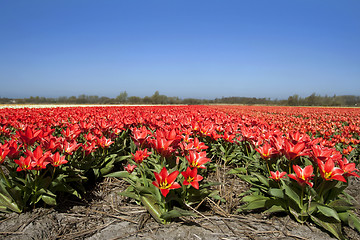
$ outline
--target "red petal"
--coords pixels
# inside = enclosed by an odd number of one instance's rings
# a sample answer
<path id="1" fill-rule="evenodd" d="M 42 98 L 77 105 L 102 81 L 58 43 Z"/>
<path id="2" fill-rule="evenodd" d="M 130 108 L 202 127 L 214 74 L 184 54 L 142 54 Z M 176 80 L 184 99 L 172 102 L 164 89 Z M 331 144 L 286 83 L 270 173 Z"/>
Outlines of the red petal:
<path id="1" fill-rule="evenodd" d="M 34 158 L 39 159 L 43 154 L 43 152 L 40 146 L 38 146 L 33 153 L 34 157 Z"/>
<path id="2" fill-rule="evenodd" d="M 169 189 L 160 189 L 161 192 L 164 197 L 167 197 L 165 196 L 169 193 Z"/>
<path id="3" fill-rule="evenodd" d="M 197 175 L 194 179 L 194 181 L 199 181 L 203 180 L 203 177 L 201 175 Z"/>
<path id="4" fill-rule="evenodd" d="M 313 166 L 311 165 L 306 166 L 303 170 L 304 176 L 306 178 L 308 178 L 312 175 L 313 171 Z"/>
<path id="5" fill-rule="evenodd" d="M 152 184 L 157 187 L 159 187 L 159 186 L 157 181 L 153 181 Z"/>
<path id="6" fill-rule="evenodd" d="M 293 169 L 298 177 L 301 177 L 302 175 L 302 169 L 297 165 L 293 165 Z"/>
<path id="7" fill-rule="evenodd" d="M 335 175 L 331 178 L 333 179 L 344 182 L 346 182 L 346 179 L 341 175 Z"/>
<path id="8" fill-rule="evenodd" d="M 294 180 L 298 181 L 298 178 L 293 174 L 288 174 L 288 177 Z"/>
<path id="9" fill-rule="evenodd" d="M 192 171 L 188 166 L 188 168 L 190 171 L 189 175 L 191 176 L 189 177 L 195 178 L 197 175 L 198 169 L 197 168 L 193 168 Z"/>
<path id="10" fill-rule="evenodd" d="M 276 179 L 277 177 L 276 172 L 275 174 L 272 170 L 271 172 L 270 170 L 271 178 Z"/>
<path id="11" fill-rule="evenodd" d="M 162 180 L 166 179 L 168 176 L 168 172 L 166 168 L 164 166 L 163 168 L 159 174 Z"/>
<path id="12" fill-rule="evenodd" d="M 286 172 L 281 172 L 280 174 L 280 178 L 283 178 L 286 174 Z"/>
<path id="13" fill-rule="evenodd" d="M 325 172 L 329 173 L 333 171 L 334 169 L 334 164 L 333 160 L 329 159 L 330 160 L 326 161 L 324 169 Z"/>
<path id="14" fill-rule="evenodd" d="M 303 142 L 299 143 L 297 143 L 294 147 L 293 152 L 298 154 L 300 152 L 304 149 L 305 145 L 305 143 Z"/>
<path id="15" fill-rule="evenodd" d="M 175 182 L 176 183 L 173 183 L 169 189 L 174 189 L 181 188 L 181 185 L 179 183 Z"/>
<path id="16" fill-rule="evenodd" d="M 187 178 L 185 178 L 184 182 L 183 180 L 183 185 L 189 185 L 191 183 L 187 182 L 187 179 L 186 181 Z"/>
<path id="17" fill-rule="evenodd" d="M 161 183 L 162 182 L 162 178 L 161 177 L 158 173 L 154 172 L 154 173 L 156 180 L 157 183 Z M 158 186 L 157 184 L 156 186 Z"/>
<path id="18" fill-rule="evenodd" d="M 179 173 L 179 171 L 175 171 L 171 173 L 167 178 L 167 180 L 168 184 L 172 184 L 175 180 L 177 177 Z"/>
<path id="19" fill-rule="evenodd" d="M 191 185 L 196 189 L 199 189 L 199 183 L 197 181 L 193 181 L 192 183 L 191 181 Z"/>

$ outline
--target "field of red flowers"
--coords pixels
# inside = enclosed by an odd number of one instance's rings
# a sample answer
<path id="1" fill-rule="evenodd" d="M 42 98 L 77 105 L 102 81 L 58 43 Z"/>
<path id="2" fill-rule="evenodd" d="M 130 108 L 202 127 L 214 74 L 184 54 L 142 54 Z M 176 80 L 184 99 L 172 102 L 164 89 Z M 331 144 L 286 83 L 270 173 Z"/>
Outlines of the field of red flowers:
<path id="1" fill-rule="evenodd" d="M 338 239 L 351 238 L 349 231 L 357 237 L 360 230 L 357 189 L 359 176 L 360 108 L 315 108 L 247 106 L 114 106 L 110 107 L 76 107 L 0 109 L 0 211 L 3 217 L 0 235 L 15 239 L 25 239 L 27 227 L 34 219 L 15 227 L 9 223 L 16 216 L 27 216 L 64 207 L 64 203 L 82 201 L 94 197 L 94 190 L 105 183 L 118 187 L 116 196 L 124 206 L 114 206 L 114 195 L 108 202 L 115 213 L 107 214 L 104 208 L 92 208 L 92 212 L 102 216 L 112 217 L 125 223 L 136 223 L 139 228 L 122 236 L 138 238 L 145 221 L 126 219 L 115 214 L 121 207 L 134 208 L 139 212 L 149 213 L 152 221 L 160 226 L 181 221 L 195 221 L 200 217 L 212 223 L 216 221 L 204 213 L 210 211 L 223 217 L 222 221 L 228 228 L 230 233 L 221 232 L 222 235 L 233 239 L 251 239 L 255 231 L 265 239 L 276 237 L 284 239 L 295 236 L 281 230 L 255 229 L 250 225 L 245 229 L 228 225 L 224 219 L 232 217 L 243 223 L 243 219 L 254 214 L 264 214 L 268 217 L 287 216 L 294 222 L 316 225 L 329 239 L 329 235 Z M 84 225 L 84 230 L 77 233 L 65 228 L 34 237 L 63 239 L 67 237 L 81 239 L 93 237 L 105 228 L 89 230 Z M 112 226 L 113 222 L 105 223 L 107 228 Z M 221 239 L 221 236 L 210 235 L 215 239 Z M 230 198 L 228 190 L 235 195 Z M 315 239 L 322 239 L 314 233 Z M 258 224 L 265 219 L 258 219 Z"/>

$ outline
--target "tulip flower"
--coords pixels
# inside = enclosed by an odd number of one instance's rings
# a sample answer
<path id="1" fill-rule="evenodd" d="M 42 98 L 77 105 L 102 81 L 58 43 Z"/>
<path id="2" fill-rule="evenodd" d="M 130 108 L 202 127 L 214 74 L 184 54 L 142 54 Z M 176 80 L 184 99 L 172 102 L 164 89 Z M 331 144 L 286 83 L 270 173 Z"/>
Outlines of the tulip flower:
<path id="1" fill-rule="evenodd" d="M 55 167 L 57 167 L 63 164 L 65 164 L 69 161 L 65 160 L 65 156 L 60 156 L 59 152 L 56 152 L 56 153 L 52 155 L 49 159 L 50 163 Z"/>
<path id="2" fill-rule="evenodd" d="M 197 183 L 203 179 L 203 177 L 199 175 L 197 175 L 198 169 L 196 168 L 191 169 L 189 166 L 186 170 L 186 171 L 180 173 L 184 176 L 185 180 L 183 181 L 183 185 L 187 185 L 191 184 L 195 189 L 199 189 L 199 183 Z"/>
<path id="3" fill-rule="evenodd" d="M 100 138 L 97 139 L 98 143 L 99 146 L 104 149 L 107 148 L 109 148 L 111 144 L 112 144 L 115 142 L 110 139 L 108 139 L 103 136 L 104 137 Z"/>
<path id="4" fill-rule="evenodd" d="M 313 174 L 313 166 L 311 165 L 309 165 L 304 168 L 302 168 L 297 165 L 293 165 L 293 170 L 295 171 L 296 175 L 294 174 L 288 174 L 289 178 L 296 180 L 301 186 L 305 186 L 303 185 L 308 184 L 311 188 L 313 185 L 314 184 L 310 182 L 310 181 L 314 175 Z"/>
<path id="5" fill-rule="evenodd" d="M 327 181 L 334 179 L 339 181 L 346 182 L 345 178 L 342 176 L 344 172 L 343 170 L 337 167 L 335 167 L 334 161 L 330 159 L 326 161 L 325 164 L 322 161 L 318 160 L 317 162 L 322 178 Z"/>
<path id="6" fill-rule="evenodd" d="M 77 143 L 76 140 L 74 140 L 70 142 L 69 143 L 66 139 L 63 143 L 64 144 L 60 147 L 62 147 L 64 151 L 64 154 L 68 155 L 72 155 L 78 148 L 82 146 L 82 144 L 81 143 Z"/>
<path id="7" fill-rule="evenodd" d="M 138 150 L 134 153 L 136 154 L 131 153 L 133 157 L 132 157 L 134 161 L 138 164 L 141 164 L 143 161 L 144 160 L 151 154 L 153 153 L 151 152 L 147 152 L 147 149 L 143 149 L 145 150 Z"/>
<path id="8" fill-rule="evenodd" d="M 347 159 L 345 158 L 342 159 L 344 160 L 339 161 L 340 169 L 342 169 L 344 173 L 343 174 L 344 177 L 352 176 L 359 177 L 360 179 L 360 176 L 354 171 L 359 171 L 356 167 L 355 163 L 349 163 Z"/>
<path id="9" fill-rule="evenodd" d="M 5 145 L 6 144 L 2 145 L 0 142 L 0 164 L 2 164 L 5 160 L 6 157 L 10 151 L 10 150 L 7 144 Z"/>
<path id="10" fill-rule="evenodd" d="M 346 155 L 350 154 L 354 149 L 350 144 L 347 148 L 343 149 L 343 154 Z"/>
<path id="11" fill-rule="evenodd" d="M 31 158 L 32 157 L 28 156 L 25 158 L 21 156 L 19 160 L 14 160 L 15 163 L 19 165 L 19 166 L 16 170 L 16 171 L 20 172 L 18 171 L 27 170 L 32 170 L 31 162 Z"/>
<path id="12" fill-rule="evenodd" d="M 124 168 L 128 173 L 132 173 L 137 166 L 135 165 L 131 165 L 129 164 L 125 167 Z"/>
<path id="13" fill-rule="evenodd" d="M 285 140 L 284 145 L 284 154 L 288 160 L 293 160 L 300 156 L 304 156 L 307 155 L 307 150 L 305 149 L 305 145 L 306 146 L 304 142 L 300 142 L 295 144 L 291 143 L 289 140 Z"/>
<path id="14" fill-rule="evenodd" d="M 23 131 L 18 131 L 17 133 L 19 136 L 22 143 L 28 146 L 33 145 L 39 138 L 42 132 L 42 130 L 34 130 L 36 129 L 29 126 L 26 126 L 26 127 L 23 133 Z"/>
<path id="15" fill-rule="evenodd" d="M 165 198 L 169 192 L 170 189 L 176 189 L 181 187 L 179 183 L 175 182 L 176 179 L 179 173 L 179 171 L 175 171 L 170 174 L 168 174 L 168 172 L 166 168 L 164 166 L 163 169 L 159 172 L 161 173 L 154 172 L 155 177 L 156 181 L 153 181 L 152 184 L 158 188 L 160 189 L 161 193 Z"/>
<path id="16" fill-rule="evenodd" d="M 26 151 L 26 155 L 30 157 L 31 159 L 31 166 L 32 170 L 38 170 L 45 169 L 47 164 L 51 163 L 50 162 L 50 155 L 51 153 L 52 152 L 48 151 L 44 153 L 40 146 L 39 146 L 32 152 L 29 150 Z"/>
<path id="17" fill-rule="evenodd" d="M 133 135 L 131 137 L 133 140 L 136 146 L 142 146 L 144 142 L 145 142 L 148 137 L 148 136 L 151 132 L 144 126 L 142 126 L 142 127 L 138 129 L 136 128 L 132 129 L 132 133 Z"/>
<path id="18" fill-rule="evenodd" d="M 277 150 L 268 143 L 267 142 L 262 146 L 255 149 L 255 150 L 260 153 L 262 159 L 266 160 L 277 156 L 280 154 Z"/>
<path id="19" fill-rule="evenodd" d="M 269 177 L 272 179 L 278 182 L 278 180 L 279 182 L 281 178 L 285 178 L 286 172 L 282 172 L 276 171 L 277 172 L 270 171 L 271 176 Z"/>
<path id="20" fill-rule="evenodd" d="M 202 168 L 205 169 L 206 167 L 202 165 L 208 162 L 210 162 L 210 159 L 206 157 L 206 152 L 202 152 L 190 151 L 188 156 L 186 156 L 184 157 L 188 160 L 190 167 L 198 168 Z"/>

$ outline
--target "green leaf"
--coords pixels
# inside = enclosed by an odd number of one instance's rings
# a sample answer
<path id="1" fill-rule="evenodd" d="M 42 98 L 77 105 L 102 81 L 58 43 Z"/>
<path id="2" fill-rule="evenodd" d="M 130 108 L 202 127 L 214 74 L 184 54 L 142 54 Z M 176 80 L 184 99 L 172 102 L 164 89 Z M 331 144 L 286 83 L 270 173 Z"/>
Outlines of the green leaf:
<path id="1" fill-rule="evenodd" d="M 155 194 L 155 191 L 158 191 L 157 188 L 153 188 L 152 186 L 154 185 L 152 185 L 148 187 L 140 186 L 134 186 L 135 189 L 142 195 L 150 194 L 153 195 Z"/>
<path id="2" fill-rule="evenodd" d="M 8 187 L 4 186 L 2 182 L 0 180 L 0 193 L 1 193 L 7 196 L 7 197 L 11 197 L 11 196 L 8 191 L 7 189 L 11 188 L 11 186 L 7 188 Z"/>
<path id="3" fill-rule="evenodd" d="M 301 217 L 300 213 L 291 207 L 289 205 L 289 210 L 290 212 L 295 218 L 298 222 L 303 223 L 307 220 L 305 219 L 300 218 L 300 215 Z"/>
<path id="4" fill-rule="evenodd" d="M 354 205 L 347 201 L 343 199 L 338 199 L 334 201 L 333 201 L 327 205 L 331 207 L 336 211 L 339 212 L 344 212 L 348 210 L 354 209 L 355 208 Z"/>
<path id="5" fill-rule="evenodd" d="M 282 206 L 278 205 L 272 205 L 270 208 L 263 212 L 268 214 L 272 213 L 285 212 L 287 212 L 287 210 Z"/>
<path id="6" fill-rule="evenodd" d="M 301 208 L 301 204 L 299 195 L 291 188 L 286 184 L 284 184 L 282 185 L 285 191 L 286 196 L 287 196 L 295 202 L 299 207 L 300 208 Z"/>
<path id="7" fill-rule="evenodd" d="M 116 194 L 127 197 L 134 199 L 138 201 L 140 201 L 140 199 L 138 195 L 133 192 L 127 191 L 126 190 L 122 192 L 119 192 Z"/>
<path id="8" fill-rule="evenodd" d="M 100 172 L 101 176 L 102 176 L 110 172 L 114 167 L 114 165 L 115 159 L 110 160 L 112 161 L 107 162 L 105 166 L 101 168 L 100 167 Z"/>
<path id="9" fill-rule="evenodd" d="M 39 188 L 42 188 L 47 189 L 49 185 L 50 185 L 52 180 L 50 176 L 43 178 L 38 185 Z"/>
<path id="10" fill-rule="evenodd" d="M 360 232 L 360 220 L 356 215 L 349 211 L 344 212 L 338 213 L 339 216 L 342 221 L 343 222 L 352 228 L 358 230 L 356 231 Z"/>
<path id="11" fill-rule="evenodd" d="M 221 144 L 219 148 L 222 153 L 225 153 L 226 152 L 223 146 Z"/>
<path id="12" fill-rule="evenodd" d="M 309 215 L 310 215 L 317 210 L 317 206 L 320 204 L 316 202 L 311 202 L 308 204 L 306 204 L 306 208 Z"/>
<path id="13" fill-rule="evenodd" d="M 254 195 L 249 195 L 242 198 L 241 201 L 244 202 L 250 202 L 254 201 L 261 200 L 265 199 L 266 200 L 271 198 L 265 197 L 267 196 L 252 194 Z"/>
<path id="14" fill-rule="evenodd" d="M 341 224 L 342 223 L 336 222 L 330 222 L 326 220 L 328 219 L 323 219 L 321 216 L 317 217 L 313 215 L 310 215 L 311 218 L 314 223 L 320 226 L 331 233 L 337 238 L 343 240 L 345 240 L 345 238 L 342 233 Z"/>
<path id="15" fill-rule="evenodd" d="M 240 179 L 249 183 L 252 184 L 258 180 L 258 179 L 250 175 L 238 175 Z"/>
<path id="16" fill-rule="evenodd" d="M 162 213 L 161 209 L 160 209 L 159 205 L 154 199 L 151 195 L 141 195 L 140 198 L 140 200 L 149 213 L 151 214 L 158 223 L 165 224 L 166 222 L 166 220 L 161 217 Z"/>
<path id="17" fill-rule="evenodd" d="M 17 204 L 11 199 L 7 197 L 1 193 L 0 194 L 0 206 L 4 206 L 2 207 L 6 209 L 11 209 L 9 210 L 19 213 L 23 212 L 19 209 L 19 208 Z"/>
<path id="18" fill-rule="evenodd" d="M 210 197 L 216 200 L 220 200 L 222 202 L 226 202 L 226 200 L 219 195 L 219 191 L 214 191 L 212 192 L 207 196 Z M 203 199 L 202 197 L 201 201 Z"/>
<path id="19" fill-rule="evenodd" d="M 189 211 L 175 207 L 174 208 L 174 209 L 170 211 L 164 213 L 160 216 L 161 218 L 166 220 L 167 221 L 171 219 L 180 217 L 185 216 L 196 216 L 196 214 L 190 211 Z"/>
<path id="20" fill-rule="evenodd" d="M 284 197 L 284 193 L 282 189 L 272 188 L 270 188 L 268 192 L 270 195 L 274 197 L 283 199 Z"/>
<path id="21" fill-rule="evenodd" d="M 348 224 L 351 228 L 356 229 L 359 233 L 360 231 L 360 220 L 354 213 L 350 212 L 349 213 L 349 220 Z"/>
<path id="22" fill-rule="evenodd" d="M 129 177 L 130 174 L 126 171 L 117 171 L 119 172 L 114 172 L 106 175 L 103 177 L 114 177 L 121 178 L 125 178 Z"/>
<path id="23" fill-rule="evenodd" d="M 268 198 L 266 199 L 260 199 L 252 201 L 247 204 L 239 209 L 241 211 L 248 211 L 257 209 L 261 209 L 265 208 L 266 202 L 268 199 Z"/>
<path id="24" fill-rule="evenodd" d="M 246 168 L 242 167 L 240 168 L 236 168 L 232 169 L 228 172 L 226 173 L 229 174 L 246 174 L 247 170 Z"/>
<path id="25" fill-rule="evenodd" d="M 336 221 L 341 222 L 340 217 L 339 219 L 338 213 L 332 208 L 324 205 L 320 205 L 320 203 L 317 207 L 317 208 L 319 211 L 320 212 L 324 215 L 331 218 L 334 218 Z"/>
<path id="26" fill-rule="evenodd" d="M 261 174 L 256 173 L 252 173 L 252 175 L 255 175 L 259 180 L 259 181 L 267 187 L 269 187 L 269 182 L 268 178 L 267 178 Z"/>
<path id="27" fill-rule="evenodd" d="M 133 156 L 131 155 L 124 155 L 126 156 L 122 156 L 115 158 L 116 163 L 117 162 L 129 159 Z"/>
<path id="28" fill-rule="evenodd" d="M 324 190 L 323 195 L 326 196 L 325 203 L 327 203 L 335 199 L 337 199 L 340 194 L 344 192 L 344 190 L 347 186 L 348 185 L 340 181 L 334 182 L 330 181 L 326 181 L 327 185 Z"/>
<path id="29" fill-rule="evenodd" d="M 46 204 L 53 206 L 56 205 L 56 199 L 54 197 L 46 195 L 44 195 L 43 194 L 42 199 Z"/>

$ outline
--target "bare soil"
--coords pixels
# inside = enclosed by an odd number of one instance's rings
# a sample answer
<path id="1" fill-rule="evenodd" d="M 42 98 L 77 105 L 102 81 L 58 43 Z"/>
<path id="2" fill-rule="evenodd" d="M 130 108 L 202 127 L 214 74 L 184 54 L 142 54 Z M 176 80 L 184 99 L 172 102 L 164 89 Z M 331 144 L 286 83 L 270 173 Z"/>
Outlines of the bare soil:
<path id="1" fill-rule="evenodd" d="M 107 178 L 97 184 L 83 200 L 65 199 L 55 208 L 38 208 L 26 213 L 4 215 L 0 223 L 0 239 L 18 240 L 27 239 L 86 239 L 90 240 L 117 239 L 227 239 L 252 239 L 256 240 L 269 239 L 329 240 L 334 238 L 324 231 L 310 224 L 299 224 L 288 216 L 275 215 L 271 216 L 257 213 L 245 214 L 237 214 L 236 210 L 240 201 L 239 194 L 248 188 L 248 185 L 237 178 L 217 171 L 213 177 L 222 182 L 227 183 L 217 187 L 222 197 L 227 200 L 225 203 L 207 199 L 196 209 L 191 209 L 197 213 L 197 217 L 184 217 L 170 224 L 162 225 L 154 221 L 143 207 L 138 205 L 131 199 L 118 195 L 118 192 L 123 191 L 127 186 L 126 182 L 112 178 Z M 360 183 L 359 179 L 353 179 L 347 191 L 358 201 L 360 201 L 359 189 Z M 360 239 L 359 233 L 344 226 L 344 232 L 347 238 L 356 240 Z"/>

